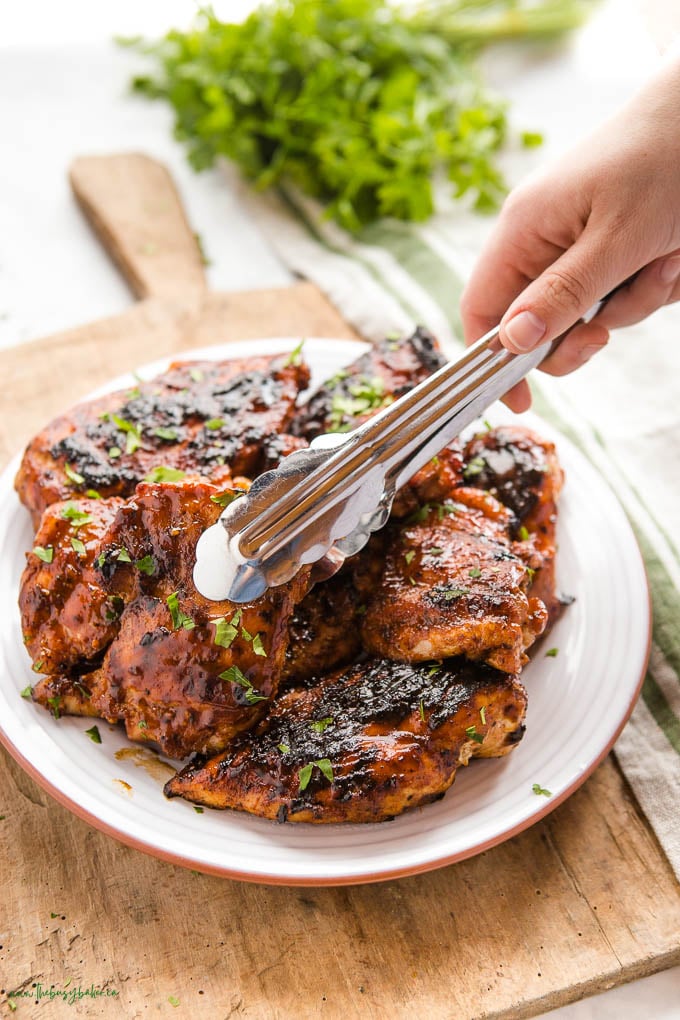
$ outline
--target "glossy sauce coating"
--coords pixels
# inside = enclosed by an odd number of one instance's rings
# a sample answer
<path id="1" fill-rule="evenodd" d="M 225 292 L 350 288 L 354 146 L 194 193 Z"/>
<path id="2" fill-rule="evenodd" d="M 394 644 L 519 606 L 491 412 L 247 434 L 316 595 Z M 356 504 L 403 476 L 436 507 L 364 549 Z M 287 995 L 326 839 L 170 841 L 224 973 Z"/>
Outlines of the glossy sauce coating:
<path id="1" fill-rule="evenodd" d="M 505 754 L 521 739 L 527 697 L 518 679 L 486 667 L 453 660 L 445 664 L 410 665 L 370 659 L 324 679 L 315 688 L 286 690 L 254 732 L 235 740 L 228 751 L 212 759 L 192 762 L 166 785 L 166 793 L 217 808 L 234 808 L 277 820 L 316 823 L 381 821 L 444 795 L 454 779 L 457 768 L 476 756 L 493 757 Z"/>

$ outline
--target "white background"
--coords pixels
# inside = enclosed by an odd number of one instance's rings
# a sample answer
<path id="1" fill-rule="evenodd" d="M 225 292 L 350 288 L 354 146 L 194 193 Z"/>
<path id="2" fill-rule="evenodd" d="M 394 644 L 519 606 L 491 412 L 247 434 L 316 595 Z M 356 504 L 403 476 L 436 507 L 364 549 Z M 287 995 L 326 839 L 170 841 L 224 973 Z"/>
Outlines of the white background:
<path id="1" fill-rule="evenodd" d="M 35 0 L 31 3 L 12 3 L 0 3 L 0 121 L 3 146 L 0 177 L 0 346 L 7 346 L 120 311 L 130 303 L 130 294 L 97 244 L 71 198 L 66 179 L 67 166 L 74 155 L 121 150 L 143 150 L 167 162 L 177 180 L 194 227 L 200 233 L 211 262 L 208 272 L 212 286 L 224 290 L 284 284 L 291 278 L 237 202 L 218 170 L 197 176 L 187 167 L 180 149 L 171 138 L 171 116 L 164 107 L 128 96 L 125 83 L 140 61 L 110 44 L 112 35 L 160 34 L 172 25 L 185 26 L 198 6 L 190 0 L 118 0 L 108 3 L 85 0 Z M 569 81 L 557 54 L 547 51 L 537 58 L 530 72 L 517 73 L 513 56 L 497 52 L 487 61 L 491 75 L 513 99 L 515 120 L 521 125 L 546 132 L 546 145 L 539 159 L 562 150 L 630 95 L 659 59 L 646 26 L 651 3 L 607 0 L 597 12 L 589 26 L 571 46 Z M 548 1014 L 559 1020 L 680 1020 L 680 967 Z M 220 15 L 238 18 L 256 5 L 250 0 L 220 0 L 213 5 Z"/>

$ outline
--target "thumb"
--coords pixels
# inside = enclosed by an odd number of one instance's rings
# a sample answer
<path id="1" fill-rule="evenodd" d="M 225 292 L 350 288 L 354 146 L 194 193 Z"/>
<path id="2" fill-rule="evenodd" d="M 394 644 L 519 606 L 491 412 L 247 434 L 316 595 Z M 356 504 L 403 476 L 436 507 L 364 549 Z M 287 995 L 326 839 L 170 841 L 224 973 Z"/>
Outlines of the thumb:
<path id="1" fill-rule="evenodd" d="M 634 267 L 629 268 L 612 257 L 612 246 L 603 235 L 589 237 L 586 232 L 519 295 L 502 318 L 500 340 L 513 353 L 526 353 L 542 343 L 552 341 L 572 326 L 599 300 L 634 271 Z"/>

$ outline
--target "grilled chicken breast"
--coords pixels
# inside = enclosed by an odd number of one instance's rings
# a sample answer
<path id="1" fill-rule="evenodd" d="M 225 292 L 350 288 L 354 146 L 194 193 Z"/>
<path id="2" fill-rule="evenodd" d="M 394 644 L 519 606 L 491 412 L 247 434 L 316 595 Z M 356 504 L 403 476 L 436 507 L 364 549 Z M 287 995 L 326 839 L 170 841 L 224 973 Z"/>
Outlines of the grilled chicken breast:
<path id="1" fill-rule="evenodd" d="M 205 482 L 184 482 L 164 485 L 141 484 L 131 499 L 120 503 L 108 528 L 99 537 L 91 536 L 80 582 L 71 584 L 65 604 L 70 612 L 33 614 L 29 583 L 36 565 L 29 563 L 22 593 L 27 631 L 40 671 L 55 670 L 35 687 L 34 699 L 52 710 L 99 715 L 111 722 L 122 720 L 131 738 L 156 742 L 168 755 L 182 758 L 195 751 L 209 752 L 221 748 L 234 734 L 258 721 L 278 687 L 288 638 L 287 631 L 291 610 L 307 589 L 306 570 L 290 583 L 271 590 L 261 599 L 243 606 L 206 600 L 194 589 L 192 578 L 195 545 L 200 534 L 217 519 L 222 509 L 210 499 L 220 491 Z M 70 556 L 71 536 L 61 528 L 62 517 L 57 515 L 61 530 L 53 532 L 54 570 L 44 576 L 43 600 L 56 606 L 61 596 L 60 564 Z M 69 620 L 80 620 L 80 646 L 69 646 Z"/>
<path id="2" fill-rule="evenodd" d="M 130 738 L 155 744 L 171 757 L 193 759 L 166 787 L 166 793 L 214 807 L 229 807 L 281 821 L 344 822 L 380 821 L 444 795 L 460 766 L 474 757 L 504 755 L 521 739 L 527 697 L 517 677 L 531 644 L 559 610 L 554 588 L 556 502 L 563 479 L 552 445 L 520 427 L 503 426 L 443 450 L 397 495 L 390 523 L 335 576 L 309 591 L 309 570 L 244 607 L 207 601 L 193 587 L 194 550 L 199 536 L 221 513 L 223 489 L 248 487 L 249 480 L 324 431 L 351 429 L 439 367 L 443 360 L 436 341 L 422 329 L 406 340 L 385 340 L 326 383 L 305 405 L 298 400 L 310 374 L 298 356 L 179 364 L 149 383 L 81 405 L 49 425 L 28 447 L 15 483 L 39 530 L 22 579 L 20 601 L 24 639 L 36 671 L 45 674 L 34 689 L 33 698 L 56 715 L 71 713 L 122 722 Z"/>
<path id="3" fill-rule="evenodd" d="M 46 505 L 94 490 L 102 497 L 131 495 L 137 485 L 156 469 L 182 471 L 207 477 L 219 484 L 231 475 L 255 476 L 300 445 L 300 439 L 287 438 L 298 394 L 308 384 L 309 370 L 300 360 L 286 356 L 210 362 L 191 362 L 173 365 L 167 372 L 126 392 L 118 392 L 80 404 L 48 425 L 27 447 L 14 486 L 33 517 L 36 528 Z"/>
<path id="4" fill-rule="evenodd" d="M 545 627 L 547 616 L 543 602 L 528 595 L 532 574 L 520 547 L 510 539 L 513 514 L 490 494 L 477 489 L 461 487 L 454 490 L 455 499 L 434 505 L 426 504 L 411 518 L 391 530 L 382 579 L 369 601 L 362 627 L 363 646 L 370 654 L 410 662 L 464 655 L 510 673 L 517 673 L 525 660 L 525 650 Z"/>
<path id="5" fill-rule="evenodd" d="M 516 677 L 457 660 L 444 664 L 400 665 L 388 660 L 368 660 L 328 677 L 311 689 L 294 688 L 280 695 L 267 717 L 252 732 L 239 737 L 218 757 L 194 760 L 166 784 L 165 793 L 215 808 L 235 808 L 280 822 L 379 822 L 443 796 L 454 780 L 457 768 L 475 757 L 495 757 L 507 753 L 522 737 L 527 695 Z"/>

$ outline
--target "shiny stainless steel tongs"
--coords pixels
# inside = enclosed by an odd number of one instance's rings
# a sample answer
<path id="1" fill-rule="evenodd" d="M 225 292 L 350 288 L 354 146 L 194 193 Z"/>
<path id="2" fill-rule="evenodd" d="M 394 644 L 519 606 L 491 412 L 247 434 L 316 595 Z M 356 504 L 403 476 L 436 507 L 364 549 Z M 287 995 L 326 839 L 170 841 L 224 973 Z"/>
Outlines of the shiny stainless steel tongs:
<path id="1" fill-rule="evenodd" d="M 515 356 L 500 344 L 497 326 L 463 353 L 350 433 L 320 435 L 308 448 L 287 456 L 276 469 L 257 477 L 247 495 L 233 500 L 219 519 L 199 540 L 194 578 L 197 589 L 208 599 L 247 602 L 293 577 L 302 565 L 314 563 L 318 576 L 330 576 L 347 557 L 361 550 L 372 533 L 386 524 L 396 491 L 479 415 L 549 355 L 566 333 L 551 345 L 542 345 L 530 353 Z M 601 301 L 580 321 L 590 321 L 603 305 Z"/>

